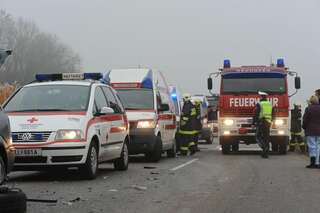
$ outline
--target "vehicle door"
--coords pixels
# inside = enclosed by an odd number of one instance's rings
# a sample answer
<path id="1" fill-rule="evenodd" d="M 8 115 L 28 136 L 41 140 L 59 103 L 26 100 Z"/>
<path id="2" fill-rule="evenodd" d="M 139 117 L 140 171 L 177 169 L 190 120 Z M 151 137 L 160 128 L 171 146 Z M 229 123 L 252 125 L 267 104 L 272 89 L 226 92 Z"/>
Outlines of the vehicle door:
<path id="1" fill-rule="evenodd" d="M 94 120 L 95 126 L 94 124 L 95 129 L 97 132 L 99 139 L 101 147 L 100 151 L 102 160 L 107 160 L 109 155 L 109 149 L 108 149 L 110 129 L 111 127 L 111 123 L 108 118 L 108 115 L 106 115 L 100 114 L 102 108 L 108 106 L 108 103 L 106 99 L 103 91 L 101 87 L 96 87 L 95 91 L 94 100 L 94 105 L 93 110 Z"/>
<path id="2" fill-rule="evenodd" d="M 108 105 L 108 106 L 114 110 L 114 113 L 109 115 L 109 120 L 111 121 L 111 125 L 109 137 L 109 149 L 112 153 L 110 154 L 115 157 L 119 157 L 121 153 L 122 146 L 126 136 L 127 129 L 127 125 L 124 116 L 125 112 L 122 106 L 122 104 L 117 101 L 114 90 L 106 86 L 102 88 L 107 99 Z"/>

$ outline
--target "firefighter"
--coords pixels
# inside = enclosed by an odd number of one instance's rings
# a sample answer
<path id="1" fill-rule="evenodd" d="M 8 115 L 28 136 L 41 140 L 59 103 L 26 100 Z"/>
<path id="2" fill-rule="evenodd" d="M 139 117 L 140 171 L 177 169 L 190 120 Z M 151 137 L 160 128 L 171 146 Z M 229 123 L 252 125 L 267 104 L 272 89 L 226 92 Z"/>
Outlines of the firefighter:
<path id="1" fill-rule="evenodd" d="M 194 119 L 195 124 L 194 125 L 195 129 L 194 129 L 196 132 L 194 136 L 194 141 L 196 145 L 195 144 L 196 150 L 196 151 L 200 151 L 200 149 L 198 147 L 199 136 L 200 136 L 202 128 L 202 124 L 201 109 L 201 101 L 198 99 L 197 99 L 193 102 L 195 103 L 196 113 L 196 117 Z"/>
<path id="2" fill-rule="evenodd" d="M 272 121 L 273 108 L 272 105 L 267 99 L 268 94 L 264 92 L 259 91 L 258 93 L 260 96 L 260 101 L 257 103 L 255 116 L 253 120 L 253 124 L 255 125 L 256 129 L 256 139 L 259 146 L 261 147 L 262 151 L 262 157 L 264 158 L 268 158 L 269 147 L 270 137 L 270 128 Z"/>
<path id="3" fill-rule="evenodd" d="M 194 136 L 197 133 L 194 129 L 194 119 L 196 116 L 196 109 L 192 103 L 191 100 L 191 95 L 187 94 L 186 93 L 183 97 L 183 106 L 181 114 L 180 125 L 180 131 L 179 129 L 180 136 L 180 140 L 181 144 L 180 147 L 180 151 L 181 155 L 187 155 L 189 150 L 190 150 L 190 154 L 193 155 L 196 151 L 195 147 Z"/>
<path id="4" fill-rule="evenodd" d="M 296 103 L 295 102 L 294 107 L 291 111 L 291 129 L 290 127 L 291 134 L 291 138 L 289 146 L 289 151 L 293 152 L 294 151 L 295 151 L 296 146 L 299 145 L 300 149 L 301 152 L 305 152 L 305 143 L 302 136 L 302 120 L 301 105 Z"/>

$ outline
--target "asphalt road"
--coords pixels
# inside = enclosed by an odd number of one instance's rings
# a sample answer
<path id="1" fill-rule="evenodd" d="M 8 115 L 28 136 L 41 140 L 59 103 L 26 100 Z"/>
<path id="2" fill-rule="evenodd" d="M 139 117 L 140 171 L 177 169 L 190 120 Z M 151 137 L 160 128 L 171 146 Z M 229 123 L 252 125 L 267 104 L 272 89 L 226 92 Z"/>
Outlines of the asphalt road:
<path id="1" fill-rule="evenodd" d="M 49 212 L 70 213 L 116 212 L 137 212 L 142 213 L 156 212 L 167 213 L 221 212 L 258 213 L 262 212 L 271 213 L 286 213 L 320 212 L 320 170 L 309 170 L 304 168 L 308 161 L 307 157 L 298 153 L 291 153 L 285 156 L 277 155 L 271 155 L 269 159 L 262 159 L 254 146 L 246 147 L 250 151 L 242 151 L 238 154 L 222 155 L 217 144 L 200 146 L 202 151 L 191 157 L 178 157 L 174 159 L 163 158 L 159 163 L 148 163 L 141 157 L 132 157 L 129 170 L 124 172 L 114 171 L 111 165 L 101 165 L 98 178 L 91 181 L 81 180 L 76 171 L 64 173 L 24 172 L 15 172 L 10 175 L 10 185 L 20 188 L 27 194 L 28 198 L 47 199 L 58 199 L 57 204 L 37 203 L 28 203 L 28 213 Z"/>

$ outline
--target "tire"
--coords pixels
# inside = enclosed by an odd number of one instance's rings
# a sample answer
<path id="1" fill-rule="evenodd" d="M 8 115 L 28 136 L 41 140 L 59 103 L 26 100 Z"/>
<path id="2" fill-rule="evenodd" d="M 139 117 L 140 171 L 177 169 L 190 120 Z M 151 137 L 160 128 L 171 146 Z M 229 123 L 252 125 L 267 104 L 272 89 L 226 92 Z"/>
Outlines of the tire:
<path id="1" fill-rule="evenodd" d="M 206 139 L 206 143 L 208 144 L 212 144 L 213 142 L 213 135 L 211 134 L 209 138 Z"/>
<path id="2" fill-rule="evenodd" d="M 236 144 L 232 144 L 232 151 L 234 152 L 238 152 L 239 150 L 239 144 L 238 143 Z"/>
<path id="3" fill-rule="evenodd" d="M 175 158 L 176 156 L 176 146 L 175 141 L 174 141 L 171 149 L 169 150 L 167 150 L 167 157 L 170 158 Z"/>
<path id="4" fill-rule="evenodd" d="M 154 162 L 159 162 L 161 158 L 162 152 L 162 141 L 160 136 L 157 136 L 156 141 L 154 148 L 154 150 L 153 151 L 146 154 L 146 157 L 149 161 Z"/>
<path id="5" fill-rule="evenodd" d="M 22 191 L 18 190 L 14 190 L 4 187 L 0 188 L 0 207 L 1 213 L 25 213 L 27 208 L 26 203 L 26 196 Z"/>
<path id="6" fill-rule="evenodd" d="M 97 175 L 98 169 L 98 154 L 97 143 L 96 145 L 95 141 L 92 141 L 90 145 L 87 157 L 86 162 L 81 168 L 82 177 L 89 180 L 95 179 Z"/>
<path id="7" fill-rule="evenodd" d="M 120 171 L 124 171 L 128 169 L 129 161 L 129 154 L 128 149 L 127 142 L 125 142 L 122 149 L 120 158 L 116 159 L 114 162 L 114 167 L 115 169 Z"/>
<path id="8" fill-rule="evenodd" d="M 3 158 L 0 154 L 0 186 L 6 179 L 7 175 L 6 170 L 6 166 L 4 162 Z"/>
<path id="9" fill-rule="evenodd" d="M 222 146 L 222 154 L 229 154 L 230 152 L 230 148 L 232 147 L 228 144 L 224 144 L 220 145 Z"/>

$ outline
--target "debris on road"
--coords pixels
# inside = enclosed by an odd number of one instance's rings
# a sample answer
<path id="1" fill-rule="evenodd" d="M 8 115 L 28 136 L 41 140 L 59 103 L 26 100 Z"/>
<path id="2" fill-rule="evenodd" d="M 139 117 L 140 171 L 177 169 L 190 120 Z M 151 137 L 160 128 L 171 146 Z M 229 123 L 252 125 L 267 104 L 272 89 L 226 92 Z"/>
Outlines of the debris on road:
<path id="1" fill-rule="evenodd" d="M 150 172 L 150 174 L 154 175 L 157 174 L 161 174 L 158 172 Z"/>
<path id="2" fill-rule="evenodd" d="M 27 199 L 27 202 L 32 202 L 47 203 L 57 203 L 58 201 L 56 199 L 52 200 L 46 199 Z"/>
<path id="3" fill-rule="evenodd" d="M 139 191 L 143 191 L 147 190 L 147 187 L 143 186 L 134 185 L 131 187 Z"/>
<path id="4" fill-rule="evenodd" d="M 152 166 L 144 166 L 144 169 L 156 169 L 158 167 Z"/>

